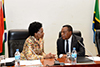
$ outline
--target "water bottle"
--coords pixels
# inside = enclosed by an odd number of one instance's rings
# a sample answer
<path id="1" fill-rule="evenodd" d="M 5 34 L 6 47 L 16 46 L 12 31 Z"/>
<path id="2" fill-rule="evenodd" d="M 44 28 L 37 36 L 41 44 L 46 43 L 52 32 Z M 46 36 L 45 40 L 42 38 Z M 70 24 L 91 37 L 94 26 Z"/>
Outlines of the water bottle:
<path id="1" fill-rule="evenodd" d="M 77 54 L 75 46 L 72 51 L 71 57 L 72 59 L 71 58 L 71 62 L 74 66 L 77 62 Z"/>
<path id="2" fill-rule="evenodd" d="M 15 67 L 20 67 L 20 54 L 19 49 L 16 49 L 15 56 Z"/>

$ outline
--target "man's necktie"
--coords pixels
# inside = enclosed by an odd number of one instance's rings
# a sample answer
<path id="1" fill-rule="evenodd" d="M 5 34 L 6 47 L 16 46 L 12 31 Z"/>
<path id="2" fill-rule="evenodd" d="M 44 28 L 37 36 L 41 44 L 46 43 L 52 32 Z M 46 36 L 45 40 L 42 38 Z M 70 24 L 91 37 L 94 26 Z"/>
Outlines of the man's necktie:
<path id="1" fill-rule="evenodd" d="M 69 52 L 69 47 L 68 40 L 66 40 L 67 42 L 66 49 L 66 53 Z"/>

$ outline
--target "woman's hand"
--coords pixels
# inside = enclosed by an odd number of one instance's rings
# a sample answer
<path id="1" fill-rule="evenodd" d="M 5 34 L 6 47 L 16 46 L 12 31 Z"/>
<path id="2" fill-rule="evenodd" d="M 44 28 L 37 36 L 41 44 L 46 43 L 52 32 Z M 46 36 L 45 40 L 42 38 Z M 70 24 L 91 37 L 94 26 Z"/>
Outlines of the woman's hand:
<path id="1" fill-rule="evenodd" d="M 50 54 L 47 54 L 43 57 L 46 59 L 55 58 L 55 54 L 48 53 Z"/>

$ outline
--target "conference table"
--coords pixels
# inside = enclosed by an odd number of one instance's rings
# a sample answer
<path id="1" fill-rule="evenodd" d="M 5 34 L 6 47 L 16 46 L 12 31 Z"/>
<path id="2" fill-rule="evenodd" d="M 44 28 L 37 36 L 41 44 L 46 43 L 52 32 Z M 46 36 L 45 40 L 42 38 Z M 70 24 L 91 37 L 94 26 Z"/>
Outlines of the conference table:
<path id="1" fill-rule="evenodd" d="M 22 65 L 19 67 L 35 67 L 33 66 L 37 67 L 37 66 L 41 67 L 45 67 L 46 65 L 46 67 L 50 66 L 55 67 L 64 67 L 62 66 L 67 67 L 100 67 L 100 61 L 93 61 L 96 63 L 78 63 L 74 65 L 70 64 L 70 62 L 66 60 L 69 60 L 66 58 L 57 58 L 57 62 L 58 61 L 61 63 L 65 63 L 65 65 L 54 65 L 54 63 L 55 59 L 42 59 L 40 60 L 42 64 L 42 66 L 36 65 L 31 65 L 25 66 L 27 65 Z M 7 67 L 11 67 L 11 66 L 7 66 Z M 14 66 L 12 66 L 12 67 L 16 67 Z"/>

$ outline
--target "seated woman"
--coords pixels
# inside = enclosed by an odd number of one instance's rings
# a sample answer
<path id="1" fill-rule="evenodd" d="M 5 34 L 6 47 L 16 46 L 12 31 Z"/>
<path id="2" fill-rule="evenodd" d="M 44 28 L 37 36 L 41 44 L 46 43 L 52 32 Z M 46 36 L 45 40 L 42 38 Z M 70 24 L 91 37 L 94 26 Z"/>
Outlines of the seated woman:
<path id="1" fill-rule="evenodd" d="M 49 54 L 45 54 L 44 49 L 44 43 L 43 38 L 44 34 L 42 26 L 43 25 L 39 22 L 32 22 L 29 27 L 28 29 L 29 33 L 30 36 L 27 38 L 24 44 L 23 51 L 21 53 L 21 58 L 19 59 L 24 60 L 31 60 L 42 59 L 51 58 L 55 58 L 55 55 L 50 53 Z"/>

